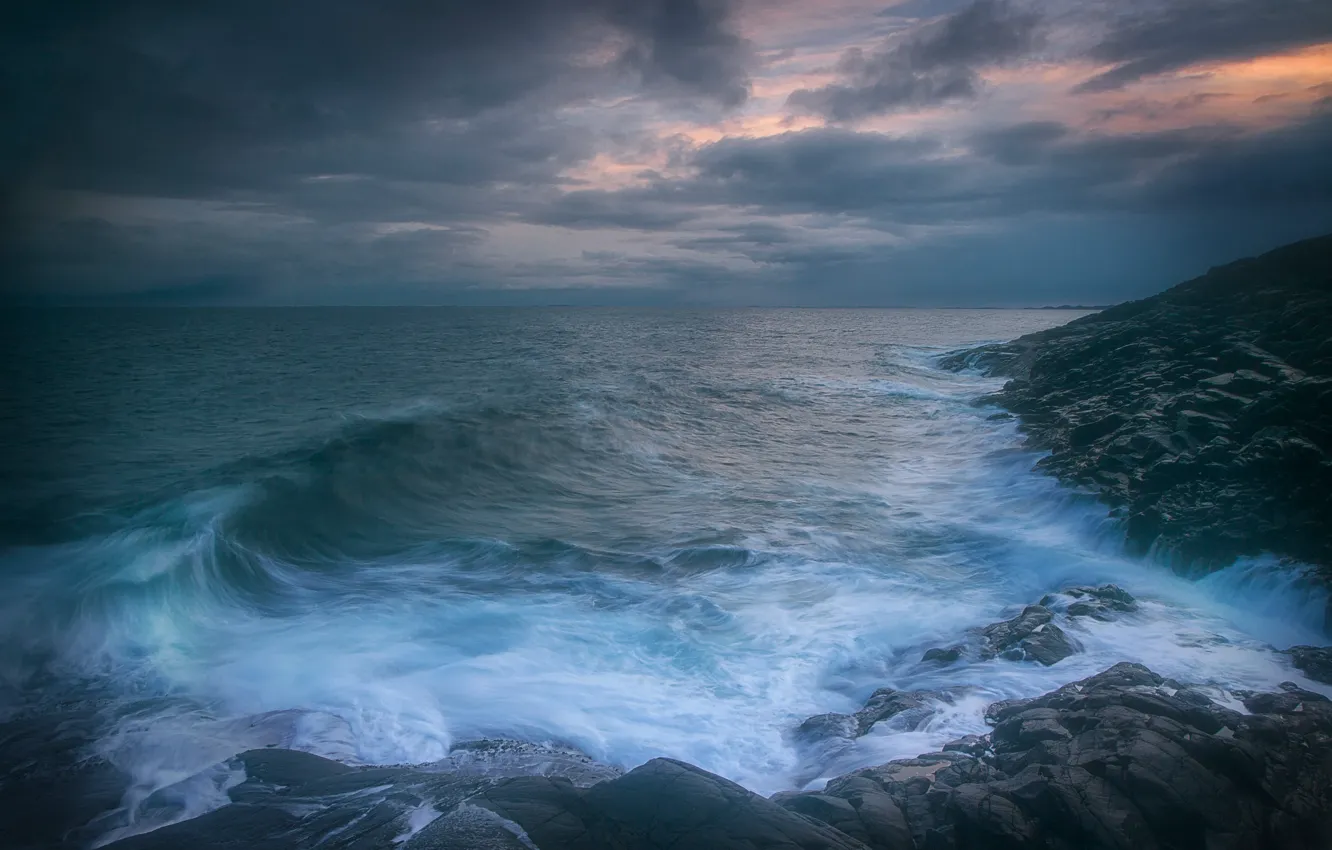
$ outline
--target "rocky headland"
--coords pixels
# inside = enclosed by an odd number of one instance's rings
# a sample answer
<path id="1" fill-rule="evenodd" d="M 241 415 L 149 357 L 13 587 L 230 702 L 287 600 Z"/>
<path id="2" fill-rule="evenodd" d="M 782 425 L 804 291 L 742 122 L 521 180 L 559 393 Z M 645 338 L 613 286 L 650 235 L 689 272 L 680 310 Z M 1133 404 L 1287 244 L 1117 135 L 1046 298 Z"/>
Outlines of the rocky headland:
<path id="1" fill-rule="evenodd" d="M 1094 490 L 1123 520 L 1130 546 L 1140 552 L 1154 551 L 1186 570 L 1217 568 L 1242 556 L 1269 553 L 1317 566 L 1332 576 L 1332 236 L 1324 236 L 1223 266 L 1150 298 L 1121 304 L 1053 329 L 950 356 L 946 367 L 976 367 L 1010 379 L 1003 389 L 985 400 L 1016 414 L 1030 443 L 1049 452 L 1037 465 L 1070 484 Z"/>

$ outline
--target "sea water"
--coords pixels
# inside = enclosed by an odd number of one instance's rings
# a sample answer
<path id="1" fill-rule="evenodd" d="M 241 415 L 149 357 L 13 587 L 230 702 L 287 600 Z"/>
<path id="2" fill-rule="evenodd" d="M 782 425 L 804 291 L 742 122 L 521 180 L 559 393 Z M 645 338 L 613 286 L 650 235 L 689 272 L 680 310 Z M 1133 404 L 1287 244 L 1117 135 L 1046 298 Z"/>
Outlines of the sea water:
<path id="1" fill-rule="evenodd" d="M 832 773 L 932 750 L 959 735 L 984 732 L 983 707 L 996 699 L 1033 696 L 1126 659 L 1226 692 L 1304 680 L 1275 649 L 1320 639 L 1327 598 L 1294 566 L 1257 559 L 1199 579 L 1123 554 L 1122 529 L 1100 502 L 1038 473 L 1014 421 L 978 400 L 1003 380 L 938 368 L 941 354 L 1063 323 L 1080 313 L 990 310 L 160 310 L 29 314 L 11 329 L 5 379 L 0 537 L 0 719 L 29 718 L 70 705 L 90 707 L 98 718 L 84 745 L 131 777 L 124 814 L 163 788 L 184 796 L 178 818 L 226 803 L 229 756 L 254 746 L 293 746 L 353 764 L 434 763 L 458 741 L 494 737 L 567 745 L 626 769 L 659 755 L 684 759 L 763 793 L 810 785 Z M 1138 612 L 1109 621 L 1059 620 L 1085 651 L 1049 667 L 1000 659 L 942 667 L 919 662 L 925 648 L 950 644 L 1064 586 L 1116 582 L 1141 600 Z M 920 729 L 881 724 L 817 777 L 806 772 L 790 732 L 807 715 L 854 709 L 881 687 L 948 690 L 954 699 Z"/>

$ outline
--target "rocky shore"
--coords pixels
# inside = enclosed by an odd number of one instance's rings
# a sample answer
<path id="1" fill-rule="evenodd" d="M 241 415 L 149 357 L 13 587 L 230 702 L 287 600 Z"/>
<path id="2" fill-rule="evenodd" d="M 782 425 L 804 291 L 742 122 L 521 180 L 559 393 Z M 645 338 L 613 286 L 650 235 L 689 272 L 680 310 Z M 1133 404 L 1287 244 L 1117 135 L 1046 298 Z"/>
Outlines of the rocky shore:
<path id="1" fill-rule="evenodd" d="M 818 787 L 853 741 L 877 727 L 916 731 L 972 689 L 965 683 L 935 691 L 878 690 L 853 714 L 820 714 L 793 725 L 789 735 L 813 790 L 781 792 L 768 799 L 692 765 L 660 757 L 626 773 L 565 746 L 508 741 L 461 743 L 440 763 L 395 767 L 355 767 L 278 746 L 245 752 L 139 802 L 134 822 L 102 814 L 122 798 L 128 778 L 94 759 L 32 759 L 0 792 L 4 802 L 0 828 L 15 848 L 108 846 L 120 850 L 322 847 L 337 850 L 402 847 L 406 850 L 661 850 L 672 848 L 808 850 L 1069 850 L 1073 848 L 1315 850 L 1332 846 L 1332 700 L 1313 689 L 1332 682 L 1332 650 L 1305 647 L 1288 654 L 1294 679 L 1272 692 L 1233 691 L 1163 678 L 1140 664 L 1124 663 L 1036 698 L 995 702 L 985 710 L 993 731 L 949 742 L 941 750 L 837 775 Z M 919 663 L 948 667 L 965 658 L 992 658 L 1000 663 L 1055 665 L 1079 651 L 1080 621 L 1134 620 L 1140 603 L 1117 585 L 1069 587 L 943 647 L 926 649 Z M 51 728 L 55 739 L 39 739 L 23 726 L 0 726 L 0 744 L 6 759 L 16 760 L 15 741 L 51 754 L 79 722 L 73 715 Z M 192 818 L 189 788 L 213 783 L 221 807 Z"/>
<path id="2" fill-rule="evenodd" d="M 1129 544 L 1141 553 L 1153 549 L 1186 570 L 1220 567 L 1240 556 L 1270 553 L 1319 566 L 1332 575 L 1332 236 L 1324 236 L 1223 266 L 1150 298 L 1118 305 L 1053 329 L 951 356 L 945 366 L 977 367 L 1012 379 L 988 400 L 1017 415 L 1030 443 L 1051 452 L 1038 466 L 1071 484 L 1093 490 L 1124 518 Z"/>

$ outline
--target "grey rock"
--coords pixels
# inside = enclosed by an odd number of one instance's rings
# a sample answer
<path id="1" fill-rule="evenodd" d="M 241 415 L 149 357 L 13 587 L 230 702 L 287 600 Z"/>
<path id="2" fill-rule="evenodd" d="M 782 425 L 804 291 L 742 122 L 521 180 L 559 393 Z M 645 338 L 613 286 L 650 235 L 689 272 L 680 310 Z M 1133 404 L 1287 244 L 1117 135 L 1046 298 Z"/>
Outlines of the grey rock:
<path id="1" fill-rule="evenodd" d="M 968 746 L 976 758 L 954 751 L 900 760 L 831 780 L 821 795 L 841 799 L 886 794 L 905 818 L 909 839 L 870 846 L 923 850 L 962 850 L 966 848 L 1013 848 L 1017 850 L 1154 850 L 1158 848 L 1288 848 L 1312 850 L 1332 843 L 1332 701 L 1287 683 L 1275 694 L 1247 694 L 1248 715 L 1230 711 L 1203 696 L 1201 690 L 1165 680 L 1143 666 L 1125 663 L 1037 698 L 994 704 L 987 713 L 997 725 L 987 739 L 993 750 Z M 782 804 L 817 818 L 845 816 L 845 810 L 832 803 L 822 809 L 788 798 Z"/>
<path id="2" fill-rule="evenodd" d="M 244 773 L 244 781 L 227 792 L 233 803 L 202 815 L 109 843 L 117 850 L 174 850 L 178 848 L 257 848 L 263 850 L 310 847 L 326 850 L 363 850 L 398 846 L 439 850 L 530 850 L 517 827 L 488 810 L 468 803 L 469 799 L 519 775 L 525 781 L 582 791 L 576 783 L 596 774 L 614 778 L 620 771 L 597 764 L 581 753 L 565 748 L 511 741 L 492 740 L 467 743 L 441 762 L 413 767 L 353 767 L 302 752 L 273 748 L 243 752 L 226 766 Z"/>
<path id="3" fill-rule="evenodd" d="M 434 820 L 403 844 L 404 850 L 532 850 L 533 845 L 521 828 L 486 809 L 468 804 L 462 805 Z"/>
<path id="4" fill-rule="evenodd" d="M 891 720 L 900 731 L 910 731 L 915 729 L 936 712 L 937 702 L 951 702 L 950 696 L 938 692 L 922 691 L 903 692 L 890 688 L 880 688 L 873 693 L 863 708 L 855 713 L 858 735 L 864 735 L 877 723 Z"/>
<path id="5" fill-rule="evenodd" d="M 821 821 L 798 814 L 726 780 L 684 763 L 668 759 L 655 759 L 619 778 L 582 790 L 562 780 L 537 777 L 507 780 L 472 799 L 471 804 L 487 808 L 521 827 L 540 850 L 599 850 L 603 848 L 631 848 L 645 850 L 690 847 L 744 850 L 761 847 L 777 850 L 863 850 L 863 843 Z M 797 804 L 840 820 L 848 811 L 826 800 Z"/>
<path id="6" fill-rule="evenodd" d="M 809 717 L 796 728 L 795 737 L 798 742 L 808 743 L 837 738 L 851 739 L 859 736 L 860 732 L 857 719 L 849 715 L 837 713 L 827 713 Z"/>
<path id="7" fill-rule="evenodd" d="M 942 752 L 957 752 L 979 758 L 986 753 L 990 746 L 990 740 L 988 736 L 968 735 L 949 742 L 942 747 Z"/>
<path id="8" fill-rule="evenodd" d="M 1134 612 L 1138 607 L 1135 598 L 1113 583 L 1098 587 L 1088 586 L 1072 587 L 1042 598 L 1040 605 L 1052 608 L 1060 608 L 1070 617 L 1091 617 L 1098 620 L 1109 620 L 1120 614 Z"/>
<path id="9" fill-rule="evenodd" d="M 926 650 L 921 659 L 922 663 L 929 662 L 936 663 L 942 665 L 950 664 L 958 661 L 961 657 L 965 648 L 960 645 L 949 646 L 951 647 L 941 648 L 937 647 Z"/>
<path id="10" fill-rule="evenodd" d="M 1052 611 L 1041 605 L 1027 606 L 1017 617 L 985 627 L 981 633 L 985 643 L 981 656 L 989 658 L 997 655 L 1013 660 L 1031 660 L 1049 666 L 1079 651 L 1077 644 L 1052 622 Z"/>
<path id="11" fill-rule="evenodd" d="M 110 844 L 116 850 L 325 847 L 346 850 L 401 846 L 406 850 L 659 850 L 694 847 L 721 850 L 968 850 L 994 847 L 1015 850 L 1182 850 L 1188 848 L 1326 850 L 1332 836 L 1332 700 L 1288 682 L 1274 693 L 1241 693 L 1249 715 L 1215 704 L 1200 688 L 1164 679 L 1142 665 L 1125 663 L 1038 697 L 992 704 L 993 733 L 950 744 L 947 750 L 858 770 L 830 780 L 822 791 L 760 797 L 727 780 L 681 762 L 658 758 L 626 774 L 582 788 L 564 776 L 532 775 L 505 778 L 416 768 L 352 768 L 302 753 L 273 749 L 241 754 L 247 782 L 231 791 L 235 802 L 212 813 Z M 910 702 L 911 695 L 884 690 L 874 709 Z"/>
<path id="12" fill-rule="evenodd" d="M 1286 651 L 1291 658 L 1293 665 L 1311 679 L 1332 685 L 1332 647 L 1295 646 Z"/>

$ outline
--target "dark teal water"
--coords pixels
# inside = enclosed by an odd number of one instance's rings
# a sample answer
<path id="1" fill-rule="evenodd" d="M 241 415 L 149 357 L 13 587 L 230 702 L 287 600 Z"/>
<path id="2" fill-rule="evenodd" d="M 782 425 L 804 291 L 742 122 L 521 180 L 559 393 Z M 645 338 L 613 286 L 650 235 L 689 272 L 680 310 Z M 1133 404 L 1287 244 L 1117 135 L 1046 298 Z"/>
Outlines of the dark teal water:
<path id="1" fill-rule="evenodd" d="M 0 535 L 0 711 L 11 718 L 76 704 L 96 711 L 100 723 L 85 745 L 130 772 L 135 785 L 122 804 L 130 828 L 138 801 L 248 747 L 278 742 L 353 762 L 433 762 L 455 741 L 487 735 L 567 743 L 626 768 L 660 754 L 689 760 L 767 793 L 804 781 L 786 735 L 803 716 L 852 707 L 876 687 L 967 686 L 971 695 L 919 730 L 876 729 L 840 768 L 914 754 L 983 727 L 981 708 L 995 698 L 1034 694 L 1125 659 L 1221 687 L 1269 685 L 1296 676 L 1271 647 L 1314 637 L 1324 604 L 1262 561 L 1193 582 L 1121 555 L 1118 529 L 1096 502 L 1035 473 L 1014 425 L 973 402 L 999 382 L 935 368 L 940 353 L 1057 324 L 1077 315 L 1048 311 L 845 311 L 391 310 L 176 310 L 21 314 L 7 320 Z M 1134 621 L 1068 626 L 1087 651 L 1049 669 L 998 660 L 942 670 L 917 664 L 921 652 L 1067 584 L 1115 580 L 1145 600 Z"/>

